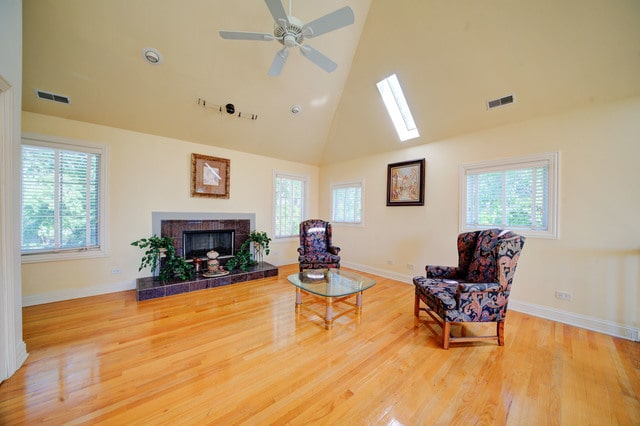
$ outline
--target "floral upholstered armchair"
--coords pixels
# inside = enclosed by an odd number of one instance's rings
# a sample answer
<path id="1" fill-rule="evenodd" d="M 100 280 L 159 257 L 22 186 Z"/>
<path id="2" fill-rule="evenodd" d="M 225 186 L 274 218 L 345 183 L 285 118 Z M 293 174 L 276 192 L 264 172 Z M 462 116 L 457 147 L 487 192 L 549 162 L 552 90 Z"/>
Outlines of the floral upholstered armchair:
<path id="1" fill-rule="evenodd" d="M 504 345 L 504 325 L 512 282 L 518 260 L 525 241 L 524 237 L 511 232 L 498 229 L 485 230 L 459 234 L 457 244 L 459 261 L 457 267 L 426 265 L 426 276 L 414 277 L 415 292 L 414 315 L 419 318 L 420 311 L 424 311 L 442 326 L 442 342 L 444 349 L 448 349 L 451 341 L 471 341 L 495 338 L 500 346 Z M 466 322 L 496 322 L 496 334 L 488 336 L 468 336 L 456 337 L 451 334 L 451 325 Z"/>
<path id="2" fill-rule="evenodd" d="M 332 229 L 330 223 L 319 219 L 310 219 L 300 223 L 300 246 L 298 249 L 299 256 L 298 258 L 300 270 L 307 269 L 336 268 L 340 268 L 340 248 L 332 245 Z"/>

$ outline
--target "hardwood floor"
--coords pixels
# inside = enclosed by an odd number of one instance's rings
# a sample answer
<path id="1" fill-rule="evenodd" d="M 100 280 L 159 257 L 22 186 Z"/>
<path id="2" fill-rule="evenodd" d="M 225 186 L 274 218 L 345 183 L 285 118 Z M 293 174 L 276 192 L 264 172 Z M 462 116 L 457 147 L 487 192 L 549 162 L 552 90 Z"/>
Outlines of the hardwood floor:
<path id="1" fill-rule="evenodd" d="M 304 310 L 296 316 L 294 287 L 288 283 L 285 276 L 296 271 L 297 265 L 281 267 L 278 277 L 136 303 L 134 290 L 24 308 L 24 336 L 30 355 L 23 367 L 0 386 L 0 424 L 260 424 L 385 424 L 402 425 L 461 424 L 564 424 L 577 425 L 640 424 L 640 343 L 615 338 L 510 311 L 506 326 L 506 342 L 504 348 L 492 343 L 457 344 L 447 351 L 440 348 L 440 327 L 429 323 L 426 316 L 417 321 L 413 317 L 413 286 L 376 276 L 377 284 L 365 292 L 362 317 L 358 320 L 352 312 L 336 319 L 332 330 L 325 330 L 323 318 Z"/>

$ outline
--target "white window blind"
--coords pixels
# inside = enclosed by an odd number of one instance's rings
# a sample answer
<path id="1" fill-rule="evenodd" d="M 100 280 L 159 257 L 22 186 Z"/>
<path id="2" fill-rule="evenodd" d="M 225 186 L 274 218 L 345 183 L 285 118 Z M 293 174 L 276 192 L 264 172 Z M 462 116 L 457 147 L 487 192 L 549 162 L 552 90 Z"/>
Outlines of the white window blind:
<path id="1" fill-rule="evenodd" d="M 518 230 L 524 234 L 553 238 L 557 237 L 556 215 L 557 175 L 557 153 L 535 157 L 463 166 L 461 180 L 462 185 L 461 192 L 462 196 L 461 227 L 463 231 L 496 227 L 505 229 Z"/>
<path id="2" fill-rule="evenodd" d="M 28 143 L 33 141 L 23 139 L 22 150 L 22 217 L 21 250 L 23 255 L 35 255 L 95 251 L 103 251 L 103 207 L 102 180 L 103 154 L 102 149 L 84 146 L 62 145 L 57 146 L 53 143 L 33 144 Z"/>
<path id="3" fill-rule="evenodd" d="M 355 182 L 351 183 L 332 184 L 332 222 L 337 223 L 343 223 L 358 224 L 362 223 L 362 207 L 363 203 L 362 196 L 362 182 Z"/>
<path id="4" fill-rule="evenodd" d="M 274 234 L 275 238 L 283 238 L 299 236 L 299 224 L 303 220 L 305 212 L 307 177 L 287 175 L 276 172 L 274 182 Z"/>

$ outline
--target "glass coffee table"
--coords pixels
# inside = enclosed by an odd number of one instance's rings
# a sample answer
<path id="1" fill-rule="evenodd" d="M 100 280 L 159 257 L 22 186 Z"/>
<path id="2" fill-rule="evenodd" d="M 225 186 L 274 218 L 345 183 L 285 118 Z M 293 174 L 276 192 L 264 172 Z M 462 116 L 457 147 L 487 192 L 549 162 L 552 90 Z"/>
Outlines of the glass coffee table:
<path id="1" fill-rule="evenodd" d="M 367 277 L 353 272 L 345 271 L 338 269 L 306 269 L 301 272 L 288 276 L 288 280 L 296 287 L 296 312 L 299 313 L 303 307 L 302 298 L 302 293 L 304 292 L 316 298 L 323 299 L 326 305 L 325 314 L 325 329 L 331 329 L 335 318 L 333 312 L 333 303 L 343 302 L 354 307 L 357 315 L 361 315 L 362 305 L 362 297 L 364 290 L 372 287 L 376 282 L 372 279 Z M 353 295 L 357 296 L 355 304 L 345 301 Z"/>

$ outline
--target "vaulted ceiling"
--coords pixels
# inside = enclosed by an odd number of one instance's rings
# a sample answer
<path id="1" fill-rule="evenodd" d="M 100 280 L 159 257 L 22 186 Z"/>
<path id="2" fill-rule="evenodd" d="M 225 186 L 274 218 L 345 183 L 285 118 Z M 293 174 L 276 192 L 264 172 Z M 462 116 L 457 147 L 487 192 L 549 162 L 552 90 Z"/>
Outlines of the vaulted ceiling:
<path id="1" fill-rule="evenodd" d="M 327 73 L 293 50 L 279 77 L 266 75 L 280 44 L 276 42 L 225 40 L 219 36 L 220 29 L 272 33 L 274 20 L 263 0 L 23 0 L 23 110 L 312 164 L 322 164 L 427 143 L 461 134 L 572 109 L 640 95 L 640 3 L 636 0 L 564 0 L 560 1 L 466 0 L 452 2 L 439 0 L 320 0 L 283 0 L 285 9 L 305 23 L 347 5 L 354 9 L 355 24 L 305 41 L 338 64 L 336 71 Z M 400 144 L 378 95 L 375 83 L 394 72 L 398 75 L 422 136 Z M 34 90 L 39 89 L 70 97 L 69 105 L 38 99 Z M 514 94 L 516 103 L 488 112 L 486 100 Z M 162 54 L 162 63 L 153 66 L 144 60 L 141 51 L 150 46 Z M 230 102 L 237 112 L 232 115 L 217 110 Z M 293 104 L 301 106 L 301 113 L 291 114 Z"/>

